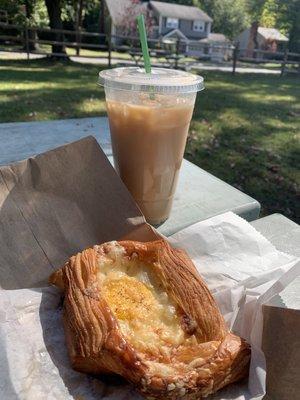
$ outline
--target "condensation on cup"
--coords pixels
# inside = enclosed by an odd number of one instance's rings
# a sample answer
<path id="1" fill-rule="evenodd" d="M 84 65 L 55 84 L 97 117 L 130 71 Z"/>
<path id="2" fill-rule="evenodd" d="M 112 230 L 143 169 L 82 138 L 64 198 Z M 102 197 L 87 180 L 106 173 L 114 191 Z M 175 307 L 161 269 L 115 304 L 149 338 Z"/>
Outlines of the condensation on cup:
<path id="1" fill-rule="evenodd" d="M 114 165 L 119 175 L 133 196 L 148 222 L 156 226 L 168 218 L 171 210 L 173 198 L 183 157 L 189 126 L 191 120 L 197 92 L 204 88 L 203 77 L 182 71 L 160 68 L 153 68 L 151 74 L 146 74 L 144 69 L 137 67 L 130 67 L 126 68 L 118 68 L 101 71 L 99 75 L 99 83 L 105 87 L 106 102 L 112 142 Z"/>

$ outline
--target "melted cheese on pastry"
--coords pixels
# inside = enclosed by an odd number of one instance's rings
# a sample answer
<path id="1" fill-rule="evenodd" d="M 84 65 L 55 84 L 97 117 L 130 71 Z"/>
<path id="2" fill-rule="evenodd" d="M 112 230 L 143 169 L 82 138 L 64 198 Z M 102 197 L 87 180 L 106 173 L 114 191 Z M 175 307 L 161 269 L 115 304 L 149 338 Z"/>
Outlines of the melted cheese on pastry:
<path id="1" fill-rule="evenodd" d="M 170 358 L 170 353 L 172 348 L 180 346 L 185 341 L 185 334 L 180 324 L 176 311 L 175 305 L 151 273 L 150 267 L 140 262 L 137 257 L 128 258 L 125 254 L 123 248 L 115 242 L 110 242 L 107 247 L 106 254 L 99 256 L 99 270 L 98 277 L 103 295 L 118 321 L 121 331 L 126 338 L 134 347 L 147 355 L 147 357 L 158 357 L 158 359 L 166 361 Z"/>

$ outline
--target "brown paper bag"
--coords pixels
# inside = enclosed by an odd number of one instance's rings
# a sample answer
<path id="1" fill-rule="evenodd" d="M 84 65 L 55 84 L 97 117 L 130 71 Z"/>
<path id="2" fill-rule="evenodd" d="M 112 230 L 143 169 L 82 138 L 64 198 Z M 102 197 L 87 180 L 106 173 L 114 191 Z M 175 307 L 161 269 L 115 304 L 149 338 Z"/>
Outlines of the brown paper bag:
<path id="1" fill-rule="evenodd" d="M 95 244 L 126 237 L 142 241 L 154 240 L 160 237 L 151 226 L 147 224 L 140 210 L 101 149 L 95 138 L 91 136 L 9 166 L 0 167 L 0 286 L 5 289 L 36 287 L 46 284 L 49 274 L 62 265 L 72 255 Z"/>

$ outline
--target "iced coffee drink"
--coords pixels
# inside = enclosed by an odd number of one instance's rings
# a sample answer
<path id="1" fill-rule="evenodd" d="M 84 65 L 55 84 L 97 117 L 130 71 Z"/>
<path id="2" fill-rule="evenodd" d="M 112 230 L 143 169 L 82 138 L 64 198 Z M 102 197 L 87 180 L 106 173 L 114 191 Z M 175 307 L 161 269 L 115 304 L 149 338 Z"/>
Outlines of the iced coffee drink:
<path id="1" fill-rule="evenodd" d="M 168 218 L 170 211 L 185 147 L 187 135 L 193 111 L 196 94 L 196 91 L 203 87 L 203 81 L 201 77 L 177 71 L 162 69 L 154 69 L 152 78 L 148 76 L 140 68 L 118 68 L 113 70 L 103 71 L 100 75 L 111 74 L 115 78 L 108 84 L 104 76 L 104 83 L 115 167 L 121 178 L 135 199 L 144 214 L 147 221 L 155 225 L 160 223 Z M 130 84 L 130 88 L 125 86 Z"/>

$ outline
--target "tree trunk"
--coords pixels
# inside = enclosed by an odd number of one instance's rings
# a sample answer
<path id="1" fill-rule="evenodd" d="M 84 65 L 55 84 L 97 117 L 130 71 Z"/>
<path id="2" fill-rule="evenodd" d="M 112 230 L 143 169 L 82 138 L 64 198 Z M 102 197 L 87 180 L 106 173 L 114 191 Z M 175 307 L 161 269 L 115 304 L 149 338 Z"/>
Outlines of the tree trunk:
<path id="1" fill-rule="evenodd" d="M 99 33 L 106 34 L 110 34 L 111 29 L 110 26 L 111 22 L 110 21 L 108 30 L 106 29 L 107 27 L 105 23 L 105 0 L 101 0 L 100 2 L 99 19 Z M 101 44 L 103 44 L 107 43 L 106 38 L 108 38 L 108 36 L 104 37 L 100 37 L 99 39 L 99 43 Z"/>
<path id="2" fill-rule="evenodd" d="M 101 0 L 100 3 L 99 21 L 99 32 L 102 33 L 106 33 L 105 30 L 105 1 L 103 0 Z"/>
<path id="3" fill-rule="evenodd" d="M 82 21 L 84 1 L 82 0 L 78 0 L 76 10 L 76 22 L 75 26 L 76 34 L 76 41 L 77 43 L 82 40 L 81 39 L 80 35 L 80 31 L 82 27 Z M 79 55 L 80 51 L 80 49 L 78 46 L 76 49 L 76 55 Z"/>
<path id="4" fill-rule="evenodd" d="M 255 21 L 251 24 L 249 38 L 247 48 L 247 57 L 250 57 L 255 58 L 256 54 L 253 50 L 258 48 L 257 31 L 258 33 L 258 21 Z"/>
<path id="5" fill-rule="evenodd" d="M 32 0 L 25 0 L 25 7 L 26 17 L 29 21 L 32 16 L 34 9 L 34 1 Z M 33 42 L 29 42 L 28 45 L 28 50 L 26 46 L 25 45 L 26 50 L 33 51 L 38 51 L 39 49 L 39 47 L 37 43 Z M 35 30 L 28 29 L 28 39 L 31 40 L 37 40 L 37 35 Z"/>
<path id="6" fill-rule="evenodd" d="M 292 24 L 290 29 L 289 36 L 288 48 L 290 52 L 300 53 L 300 25 L 298 21 L 298 17 L 300 17 L 300 11 L 297 12 L 295 12 L 295 16 L 292 21 Z"/>
<path id="7" fill-rule="evenodd" d="M 60 0 L 45 0 L 45 2 L 47 9 L 49 18 L 49 22 L 50 28 L 55 29 L 63 29 L 63 27 L 61 17 L 61 4 Z M 52 47 L 52 53 L 59 53 L 65 55 L 67 58 L 66 54 L 65 45 L 63 44 L 53 44 Z M 65 36 L 61 33 L 54 33 L 52 37 L 54 41 L 63 42 Z"/>

